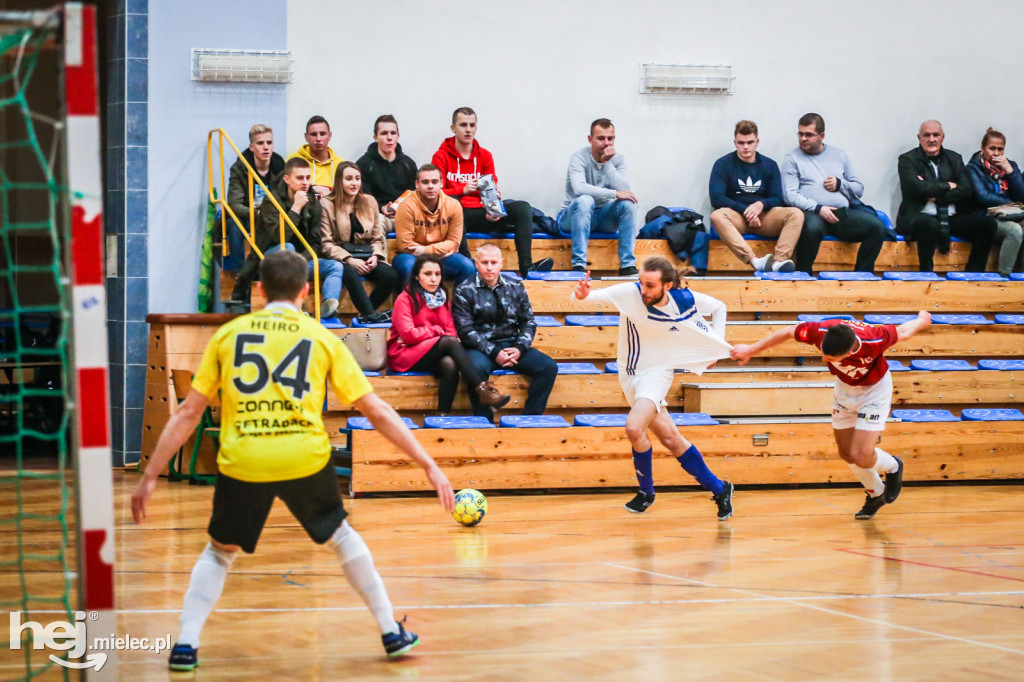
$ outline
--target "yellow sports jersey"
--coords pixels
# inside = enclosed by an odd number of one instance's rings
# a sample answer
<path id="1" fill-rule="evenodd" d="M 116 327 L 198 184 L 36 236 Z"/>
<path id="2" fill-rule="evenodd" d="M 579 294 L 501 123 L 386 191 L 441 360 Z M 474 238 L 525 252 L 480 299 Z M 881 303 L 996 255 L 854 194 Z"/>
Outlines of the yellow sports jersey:
<path id="1" fill-rule="evenodd" d="M 344 344 L 315 320 L 291 307 L 276 306 L 242 316 L 222 326 L 209 342 L 192 385 L 196 390 L 211 398 L 220 390 L 222 406 L 220 450 L 218 456 L 219 471 L 233 478 L 251 482 L 290 480 L 315 474 L 326 465 L 330 457 L 330 443 L 321 418 L 328 379 L 339 398 L 348 405 L 372 391 L 370 384 Z"/>

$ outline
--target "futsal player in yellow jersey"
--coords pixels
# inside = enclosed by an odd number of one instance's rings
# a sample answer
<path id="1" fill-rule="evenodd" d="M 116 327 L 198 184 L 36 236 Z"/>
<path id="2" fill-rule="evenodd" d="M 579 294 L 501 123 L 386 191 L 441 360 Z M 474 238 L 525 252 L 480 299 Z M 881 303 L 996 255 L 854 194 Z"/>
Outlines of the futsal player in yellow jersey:
<path id="1" fill-rule="evenodd" d="M 132 496 L 132 511 L 136 524 L 145 518 L 146 503 L 171 458 L 193 432 L 210 401 L 220 392 L 222 409 L 219 467 L 209 528 L 210 542 L 197 560 L 184 601 L 180 634 L 169 659 L 172 670 L 191 670 L 197 666 L 201 630 L 223 589 L 226 576 L 240 549 L 252 554 L 275 498 L 281 498 L 312 539 L 319 544 L 327 543 L 337 556 L 350 585 L 360 594 L 380 626 L 385 651 L 391 659 L 403 655 L 419 643 L 418 637 L 396 622 L 388 595 L 365 542 L 347 522 L 330 453 L 329 440 L 321 419 L 327 381 L 343 402 L 353 404 L 384 435 L 424 469 L 446 512 L 453 511 L 453 491 L 446 477 L 389 405 L 377 396 L 341 340 L 299 310 L 309 288 L 306 261 L 293 251 L 279 251 L 265 257 L 259 269 L 269 303 L 263 311 L 244 315 L 221 327 L 207 346 L 189 394 L 168 423 Z"/>

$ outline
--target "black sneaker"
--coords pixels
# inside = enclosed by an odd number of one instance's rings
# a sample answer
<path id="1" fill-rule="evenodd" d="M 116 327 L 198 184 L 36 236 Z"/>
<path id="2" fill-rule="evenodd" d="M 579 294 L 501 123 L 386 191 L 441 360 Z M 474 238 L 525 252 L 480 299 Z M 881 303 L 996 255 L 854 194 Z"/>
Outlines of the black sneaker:
<path id="1" fill-rule="evenodd" d="M 634 513 L 642 513 L 655 502 L 655 494 L 653 493 L 649 494 L 642 491 L 638 491 L 634 498 L 624 505 L 627 510 Z"/>
<path id="2" fill-rule="evenodd" d="M 548 272 L 552 270 L 554 265 L 554 259 L 547 257 L 533 263 L 529 267 L 528 271 L 544 272 Z"/>
<path id="3" fill-rule="evenodd" d="M 630 266 L 626 267 L 620 267 L 618 272 L 619 276 L 630 276 L 638 274 L 638 269 L 634 266 Z"/>
<path id="4" fill-rule="evenodd" d="M 898 465 L 897 471 L 885 474 L 885 488 L 882 496 L 887 504 L 890 504 L 898 498 L 902 489 L 902 479 L 904 467 L 902 459 L 898 457 L 894 457 Z"/>
<path id="5" fill-rule="evenodd" d="M 360 322 L 364 324 L 381 324 L 390 322 L 390 315 L 386 312 L 375 312 L 371 314 L 359 317 Z"/>
<path id="6" fill-rule="evenodd" d="M 197 649 L 189 645 L 176 643 L 172 649 L 169 658 L 169 669 L 176 671 L 189 671 L 193 670 L 198 666 Z"/>
<path id="7" fill-rule="evenodd" d="M 573 271 L 581 272 L 585 272 L 586 270 L 586 266 L 578 265 L 573 265 L 572 268 Z"/>
<path id="8" fill-rule="evenodd" d="M 716 504 L 718 508 L 718 520 L 723 521 L 731 517 L 733 513 L 732 498 L 734 490 L 734 485 L 730 482 L 725 481 L 723 490 L 721 494 L 713 496 L 713 500 Z"/>
<path id="9" fill-rule="evenodd" d="M 419 637 L 414 633 L 406 631 L 402 623 L 396 623 L 399 629 L 398 633 L 391 633 L 382 635 L 382 643 L 385 649 L 387 656 L 392 659 L 403 656 L 420 643 Z"/>
<path id="10" fill-rule="evenodd" d="M 855 518 L 859 520 L 867 520 L 872 519 L 879 509 L 886 504 L 884 497 L 884 493 L 876 497 L 872 497 L 870 493 L 866 492 L 866 500 L 862 509 L 855 514 Z"/>

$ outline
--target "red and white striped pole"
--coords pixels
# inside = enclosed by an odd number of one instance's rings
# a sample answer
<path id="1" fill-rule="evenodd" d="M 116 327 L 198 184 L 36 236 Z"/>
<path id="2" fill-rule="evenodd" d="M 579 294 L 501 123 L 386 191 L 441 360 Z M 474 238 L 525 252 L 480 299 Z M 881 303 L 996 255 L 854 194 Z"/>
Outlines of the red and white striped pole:
<path id="1" fill-rule="evenodd" d="M 86 612 L 90 659 L 101 662 L 92 646 L 94 638 L 117 634 L 114 585 L 115 548 L 113 526 L 113 495 L 110 426 L 102 208 L 102 196 L 95 7 L 71 1 L 64 6 L 64 58 L 66 117 L 67 173 L 71 196 L 71 233 L 73 353 L 76 379 L 77 453 L 76 475 L 79 543 L 79 609 Z M 88 680 L 117 680 L 116 650 L 95 651 L 106 656 L 99 670 L 85 669 Z"/>

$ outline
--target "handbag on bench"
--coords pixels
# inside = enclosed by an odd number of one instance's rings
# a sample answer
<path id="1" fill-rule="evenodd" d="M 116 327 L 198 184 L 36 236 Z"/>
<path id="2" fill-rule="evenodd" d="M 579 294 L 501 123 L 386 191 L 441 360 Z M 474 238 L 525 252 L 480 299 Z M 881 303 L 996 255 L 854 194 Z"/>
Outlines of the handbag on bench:
<path id="1" fill-rule="evenodd" d="M 380 371 L 385 367 L 387 358 L 387 328 L 364 328 L 343 335 L 339 337 L 351 353 L 359 366 L 365 371 Z"/>

